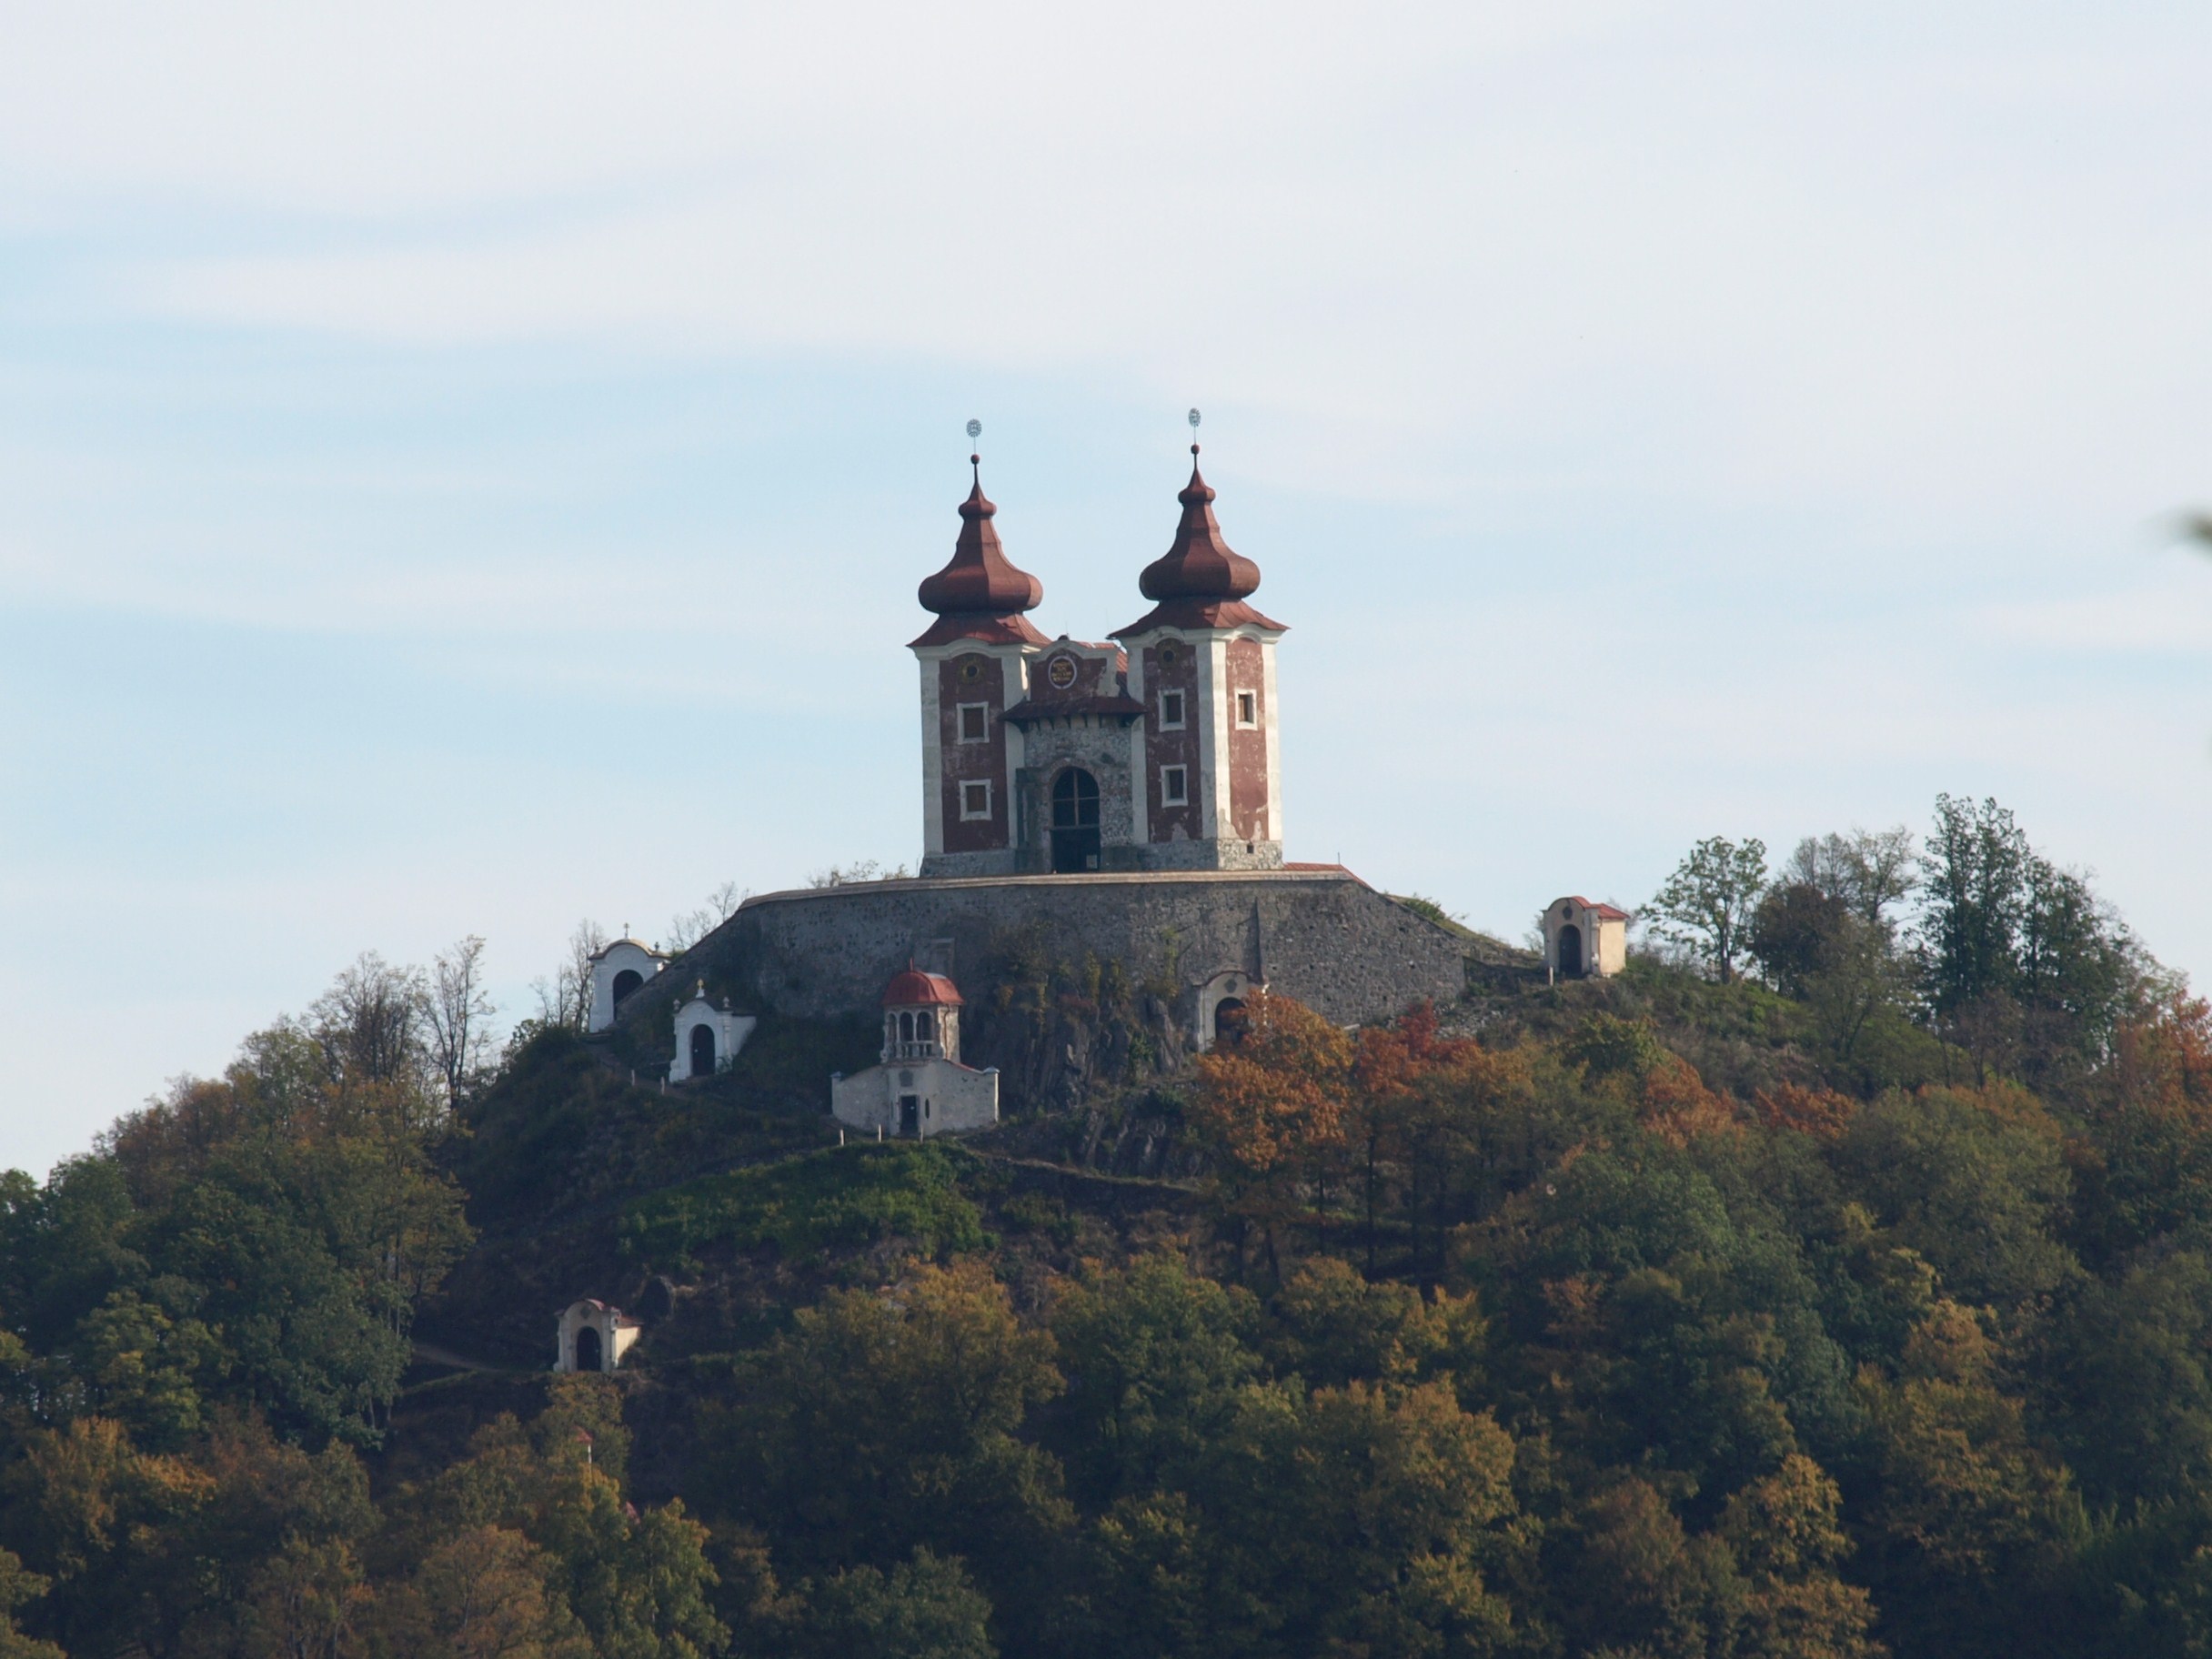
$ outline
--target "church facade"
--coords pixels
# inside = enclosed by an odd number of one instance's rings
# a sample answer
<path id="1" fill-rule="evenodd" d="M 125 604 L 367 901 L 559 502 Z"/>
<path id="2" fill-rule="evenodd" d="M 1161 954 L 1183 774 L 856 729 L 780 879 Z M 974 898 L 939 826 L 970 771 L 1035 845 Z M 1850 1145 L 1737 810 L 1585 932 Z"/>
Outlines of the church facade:
<path id="1" fill-rule="evenodd" d="M 1259 567 L 1226 546 L 1194 446 L 1173 545 L 1138 578 L 1151 609 L 1101 643 L 1045 637 L 1026 616 L 1042 601 L 1042 584 L 1008 559 L 977 472 L 951 560 L 920 586 L 919 601 L 938 619 L 910 645 L 920 667 L 925 878 L 1190 870 L 1272 870 L 1284 867 L 1274 652 L 1285 628 L 1246 602 L 1261 583 Z"/>

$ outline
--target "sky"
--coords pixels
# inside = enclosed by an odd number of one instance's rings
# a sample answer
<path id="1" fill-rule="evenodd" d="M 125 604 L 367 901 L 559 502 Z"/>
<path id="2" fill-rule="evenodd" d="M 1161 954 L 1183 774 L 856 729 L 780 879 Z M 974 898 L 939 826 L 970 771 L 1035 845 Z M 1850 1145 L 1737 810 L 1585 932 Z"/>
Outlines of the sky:
<path id="1" fill-rule="evenodd" d="M 1257 603 L 1292 628 L 1278 654 L 1287 844 L 1516 940 L 1562 892 L 1638 904 L 1694 840 L 1926 822 L 1938 790 L 2002 800 L 2046 855 L 2087 870 L 2161 960 L 2212 982 L 2212 563 L 2175 542 L 2173 515 L 2212 501 L 2212 13 L 2198 4 L 1548 5 L 691 5 L 0 4 L 0 1162 L 42 1172 L 179 1075 L 217 1073 L 245 1034 L 307 1004 L 360 950 L 410 963 L 478 933 L 510 1021 L 580 918 L 655 938 L 722 881 L 767 892 L 832 864 L 913 862 L 920 840 L 913 587 L 950 553 L 973 417 L 1007 551 L 1045 583 L 1044 630 L 1097 638 L 1141 614 L 1136 572 L 1168 546 L 1195 406 L 1225 537 L 1265 573 Z"/>

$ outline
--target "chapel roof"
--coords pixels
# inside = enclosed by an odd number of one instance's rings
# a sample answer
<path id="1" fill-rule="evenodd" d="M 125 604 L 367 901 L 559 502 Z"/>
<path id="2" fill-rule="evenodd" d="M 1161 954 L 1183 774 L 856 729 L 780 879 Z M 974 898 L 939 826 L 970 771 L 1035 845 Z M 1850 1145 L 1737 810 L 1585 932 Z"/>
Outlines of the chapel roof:
<path id="1" fill-rule="evenodd" d="M 995 643 L 1045 644 L 1046 638 L 1021 614 L 1041 603 L 1043 586 L 1037 578 L 1019 568 L 1006 557 L 992 522 L 997 507 L 984 496 L 980 484 L 980 457 L 970 457 L 977 474 L 970 495 L 958 509 L 962 522 L 950 561 L 920 585 L 917 597 L 923 608 L 938 613 L 939 620 L 912 644 L 916 646 L 943 644 L 966 637 Z"/>
<path id="2" fill-rule="evenodd" d="M 882 997 L 883 1007 L 964 1006 L 963 1000 L 954 982 L 947 976 L 921 971 L 910 966 L 892 978 Z"/>
<path id="3" fill-rule="evenodd" d="M 1156 602 L 1153 609 L 1133 625 L 1115 631 L 1117 637 L 1139 634 L 1161 627 L 1216 628 L 1249 625 L 1282 632 L 1282 627 L 1243 602 L 1262 584 L 1259 566 L 1227 547 L 1212 508 L 1217 494 L 1203 479 L 1198 465 L 1199 446 L 1194 443 L 1191 478 L 1178 495 L 1182 509 L 1173 543 L 1166 554 L 1144 568 L 1140 578 L 1141 593 Z"/>
<path id="4" fill-rule="evenodd" d="M 1581 895 L 1568 895 L 1570 901 L 1578 907 L 1605 920 L 1631 920 L 1629 912 L 1607 903 L 1594 903 Z"/>

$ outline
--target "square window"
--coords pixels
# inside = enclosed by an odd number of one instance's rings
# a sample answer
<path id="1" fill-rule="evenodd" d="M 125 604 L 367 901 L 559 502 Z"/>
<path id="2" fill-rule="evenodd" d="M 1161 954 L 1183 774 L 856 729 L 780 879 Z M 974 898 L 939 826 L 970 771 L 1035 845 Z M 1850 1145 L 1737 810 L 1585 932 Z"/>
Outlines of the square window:
<path id="1" fill-rule="evenodd" d="M 1184 728 L 1184 693 L 1180 690 L 1165 690 L 1161 693 L 1161 724 L 1162 729 L 1180 729 Z"/>
<path id="2" fill-rule="evenodd" d="M 963 781 L 960 785 L 960 816 L 963 820 L 988 819 L 991 815 L 991 785 L 988 780 L 977 781 Z"/>
<path id="3" fill-rule="evenodd" d="M 1241 691 L 1236 694 L 1237 722 L 1240 727 L 1252 727 L 1256 725 L 1256 693 L 1250 691 Z"/>
<path id="4" fill-rule="evenodd" d="M 1169 766 L 1161 768 L 1161 797 L 1163 805 L 1171 806 L 1188 804 L 1187 783 L 1187 769 L 1182 766 Z"/>
<path id="5" fill-rule="evenodd" d="M 981 703 L 964 703 L 958 706 L 959 740 L 963 743 L 980 743 L 988 740 L 988 721 L 989 705 Z"/>

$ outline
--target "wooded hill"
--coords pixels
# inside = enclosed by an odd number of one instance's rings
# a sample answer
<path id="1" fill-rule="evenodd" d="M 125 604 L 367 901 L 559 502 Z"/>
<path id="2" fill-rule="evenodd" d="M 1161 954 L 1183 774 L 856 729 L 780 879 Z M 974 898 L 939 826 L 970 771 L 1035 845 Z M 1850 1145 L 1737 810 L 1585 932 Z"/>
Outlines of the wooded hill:
<path id="1" fill-rule="evenodd" d="M 41 1183 L 16 1172 L 0 1189 L 0 1654 L 1084 1656 L 2203 1654 L 2212 1635 L 2212 1015 L 1996 807 L 1944 801 L 1925 847 L 1863 834 L 1809 841 L 1773 877 L 1756 844 L 1704 843 L 1649 908 L 1651 944 L 1613 981 L 1506 984 L 1352 1032 L 1262 997 L 1241 1044 L 968 1142 L 837 1146 L 820 1081 L 868 1033 L 769 1021 L 732 1074 L 664 1093 L 571 1029 L 536 1021 L 485 1071 L 445 1064 L 406 976 L 365 960 L 307 1014 L 249 1037 L 223 1079 L 183 1083 Z M 648 1321 L 617 1375 L 548 1376 L 556 1313 L 577 1294 L 603 1295 Z M 1069 964 L 1036 1017 L 1080 1017 L 1087 969 Z"/>

